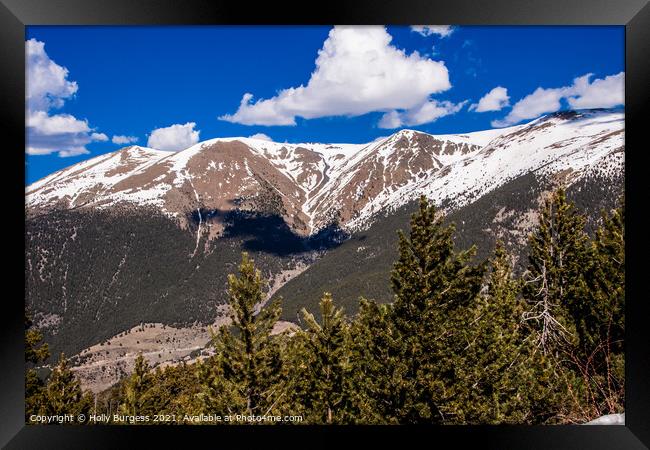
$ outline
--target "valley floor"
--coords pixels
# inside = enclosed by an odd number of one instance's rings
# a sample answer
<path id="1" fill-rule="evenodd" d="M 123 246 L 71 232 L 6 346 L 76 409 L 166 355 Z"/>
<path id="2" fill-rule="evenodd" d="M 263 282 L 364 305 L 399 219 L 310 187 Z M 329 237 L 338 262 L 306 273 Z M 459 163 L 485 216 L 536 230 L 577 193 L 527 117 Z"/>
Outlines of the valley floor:
<path id="1" fill-rule="evenodd" d="M 77 362 L 72 369 L 80 381 L 82 389 L 98 393 L 110 388 L 126 374 L 132 373 L 137 355 L 142 354 L 152 368 L 163 367 L 184 363 L 191 364 L 213 354 L 210 344 L 210 328 L 206 326 L 196 326 L 177 328 L 159 323 L 145 323 L 110 338 L 106 342 L 94 345 L 82 351 L 72 359 Z M 296 326 L 293 322 L 278 321 L 272 333 L 279 333 Z M 230 324 L 230 320 L 227 314 L 222 314 L 210 327 L 215 331 L 222 325 Z"/>

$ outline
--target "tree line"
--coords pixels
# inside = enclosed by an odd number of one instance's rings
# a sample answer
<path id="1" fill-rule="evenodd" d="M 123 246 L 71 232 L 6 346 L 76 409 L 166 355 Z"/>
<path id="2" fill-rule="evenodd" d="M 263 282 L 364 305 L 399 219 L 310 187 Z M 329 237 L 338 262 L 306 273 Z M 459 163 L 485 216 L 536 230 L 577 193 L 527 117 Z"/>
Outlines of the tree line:
<path id="1" fill-rule="evenodd" d="M 26 415 L 118 411 L 131 416 L 164 414 L 272 416 L 301 415 L 305 424 L 503 424 L 582 423 L 604 414 L 624 411 L 624 302 L 625 272 L 624 203 L 603 216 L 593 237 L 585 232 L 586 219 L 559 189 L 546 199 L 539 212 L 539 223 L 530 236 L 527 269 L 521 277 L 513 276 L 511 255 L 500 241 L 488 261 L 474 262 L 475 247 L 456 251 L 453 240 L 454 225 L 445 225 L 435 207 L 423 196 L 418 211 L 411 216 L 409 233 L 398 232 L 399 255 L 390 276 L 395 301 L 386 305 L 360 297 L 358 314 L 348 318 L 329 293 L 323 293 L 318 316 L 303 309 L 301 328 L 273 333 L 282 310 L 279 298 L 255 313 L 264 296 L 265 281 L 247 254 L 243 253 L 238 275 L 228 275 L 228 297 L 232 312 L 231 324 L 212 332 L 214 355 L 189 364 L 152 369 L 140 354 L 134 372 L 98 399 L 81 391 L 63 356 L 46 381 L 41 381 L 33 368 L 27 370 Z M 49 356 L 38 332 L 27 325 L 27 360 L 32 366 Z"/>

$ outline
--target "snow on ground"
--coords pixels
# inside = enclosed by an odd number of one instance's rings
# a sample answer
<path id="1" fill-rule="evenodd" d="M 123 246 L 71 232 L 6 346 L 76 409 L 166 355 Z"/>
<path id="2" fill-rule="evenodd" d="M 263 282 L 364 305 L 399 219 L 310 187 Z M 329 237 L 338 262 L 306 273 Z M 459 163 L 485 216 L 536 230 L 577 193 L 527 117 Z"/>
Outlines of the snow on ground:
<path id="1" fill-rule="evenodd" d="M 393 210 L 425 194 L 437 204 L 446 199 L 452 199 L 457 206 L 462 206 L 515 178 L 529 172 L 549 173 L 567 169 L 580 173 L 607 156 L 610 152 L 624 145 L 624 115 L 620 113 L 589 113 L 580 118 L 568 121 L 558 118 L 542 118 L 522 126 L 512 127 L 503 134 L 499 134 L 476 154 L 466 158 L 462 158 L 450 164 L 443 170 L 428 173 L 426 177 L 392 191 L 384 190 L 361 210 L 359 216 L 346 224 L 350 229 L 357 230 L 367 227 L 373 214 L 380 210 Z"/>
<path id="2" fill-rule="evenodd" d="M 84 161 L 50 175 L 26 187 L 26 205 L 31 206 L 46 203 L 56 198 L 61 199 L 67 197 L 70 201 L 72 206 L 78 206 L 75 202 L 80 194 L 91 190 L 104 191 L 125 179 L 141 171 L 145 167 L 170 156 L 173 152 L 162 151 L 138 146 L 132 146 Z M 134 166 L 129 170 L 122 170 L 127 163 Z M 129 154 L 127 158 L 122 158 L 125 152 Z"/>
<path id="3" fill-rule="evenodd" d="M 613 414 L 605 415 L 586 423 L 585 425 L 625 425 L 625 412 L 620 414 Z"/>

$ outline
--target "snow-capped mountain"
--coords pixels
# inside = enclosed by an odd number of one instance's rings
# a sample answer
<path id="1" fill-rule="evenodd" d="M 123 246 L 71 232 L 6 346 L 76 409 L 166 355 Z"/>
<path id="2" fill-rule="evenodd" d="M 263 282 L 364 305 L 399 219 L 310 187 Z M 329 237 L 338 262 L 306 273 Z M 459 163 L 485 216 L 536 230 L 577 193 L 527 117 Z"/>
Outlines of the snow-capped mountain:
<path id="1" fill-rule="evenodd" d="M 211 211 L 227 212 L 236 209 L 249 209 L 277 213 L 299 235 L 313 234 L 336 218 L 341 226 L 353 231 L 367 228 L 377 213 L 393 210 L 424 194 L 436 202 L 461 207 L 513 179 L 530 172 L 545 175 L 561 174 L 568 184 L 591 172 L 609 173 L 622 172 L 624 161 L 624 113 L 610 110 L 587 110 L 556 113 L 514 127 L 462 134 L 433 135 L 411 130 L 402 130 L 388 137 L 366 144 L 288 144 L 241 137 L 210 139 L 178 152 L 161 151 L 138 146 L 132 146 L 82 162 L 47 176 L 26 188 L 26 204 L 30 211 L 57 206 L 67 208 L 89 207 L 106 208 L 119 204 L 154 207 L 181 221 L 194 211 L 209 226 L 215 225 L 206 219 Z"/>
<path id="2" fill-rule="evenodd" d="M 388 302 L 394 297 L 388 281 L 396 253 L 397 229 L 405 230 L 419 194 L 425 194 L 446 210 L 446 220 L 456 224 L 455 244 L 464 249 L 476 244 L 478 260 L 488 258 L 497 238 L 505 242 L 519 262 L 525 254 L 527 238 L 536 223 L 536 212 L 545 194 L 558 183 L 567 186 L 567 195 L 594 222 L 602 209 L 614 208 L 624 189 L 624 114 L 610 109 L 555 113 L 515 127 L 463 134 L 433 135 L 407 129 L 367 144 L 291 144 L 244 138 L 221 138 L 205 141 L 179 152 L 167 152 L 136 146 L 101 155 L 52 174 L 26 187 L 25 276 L 25 299 L 55 350 L 73 354 L 142 323 L 185 324 L 213 324 L 227 298 L 227 275 L 235 271 L 243 250 L 249 252 L 270 284 L 269 296 L 284 299 L 282 320 L 293 321 L 302 308 L 315 312 L 323 292 L 330 292 L 347 311 L 353 315 L 359 296 Z"/>

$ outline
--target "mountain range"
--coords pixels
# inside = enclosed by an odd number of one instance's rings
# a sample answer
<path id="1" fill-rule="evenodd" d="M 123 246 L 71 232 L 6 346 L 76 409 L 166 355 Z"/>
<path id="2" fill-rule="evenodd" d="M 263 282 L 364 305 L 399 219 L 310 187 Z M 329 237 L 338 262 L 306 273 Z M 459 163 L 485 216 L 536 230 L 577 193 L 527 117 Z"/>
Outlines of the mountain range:
<path id="1" fill-rule="evenodd" d="M 459 134 L 434 135 L 407 129 L 365 144 L 282 143 L 242 137 L 210 139 L 174 153 L 134 145 L 78 163 L 48 176 L 26 187 L 26 237 L 25 275 L 27 303 L 54 349 L 74 354 L 142 323 L 161 323 L 178 327 L 214 323 L 226 298 L 226 275 L 235 271 L 242 250 L 247 250 L 270 281 L 268 297 L 283 297 L 283 320 L 297 322 L 300 308 L 314 309 L 322 292 L 327 291 L 352 314 L 359 295 L 390 302 L 389 272 L 396 255 L 396 230 L 405 229 L 419 195 L 428 196 L 457 227 L 455 241 L 460 248 L 478 245 L 478 259 L 488 256 L 497 238 L 504 240 L 521 265 L 526 252 L 526 237 L 535 225 L 537 210 L 546 193 L 560 185 L 567 187 L 569 196 L 590 218 L 591 227 L 598 219 L 600 210 L 614 207 L 624 190 L 624 113 L 619 110 L 583 110 L 558 112 L 514 127 Z"/>

